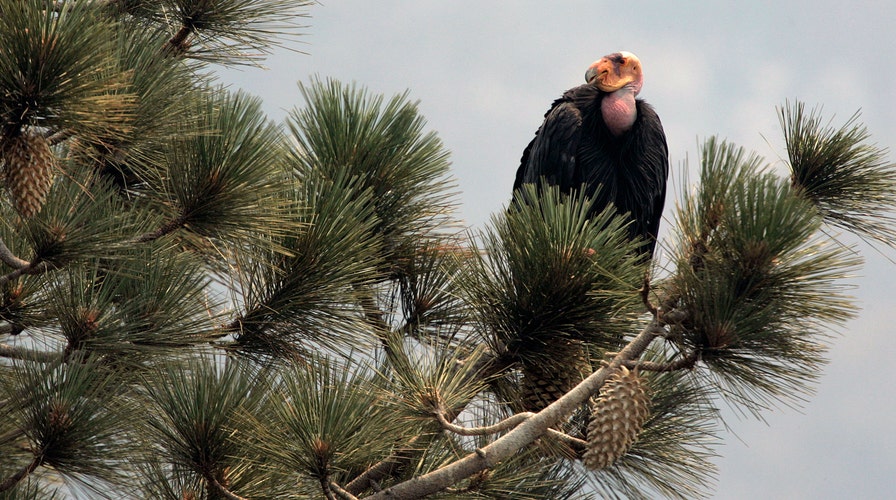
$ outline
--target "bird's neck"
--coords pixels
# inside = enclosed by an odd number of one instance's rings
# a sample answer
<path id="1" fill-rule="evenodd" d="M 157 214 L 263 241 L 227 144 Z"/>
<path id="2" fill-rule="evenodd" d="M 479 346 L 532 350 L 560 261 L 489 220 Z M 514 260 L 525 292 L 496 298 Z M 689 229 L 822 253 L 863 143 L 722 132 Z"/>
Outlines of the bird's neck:
<path id="1" fill-rule="evenodd" d="M 630 130 L 637 117 L 637 110 L 635 98 L 636 92 L 633 88 L 626 86 L 605 96 L 601 103 L 601 110 L 604 121 L 611 133 L 615 136 L 619 136 Z"/>

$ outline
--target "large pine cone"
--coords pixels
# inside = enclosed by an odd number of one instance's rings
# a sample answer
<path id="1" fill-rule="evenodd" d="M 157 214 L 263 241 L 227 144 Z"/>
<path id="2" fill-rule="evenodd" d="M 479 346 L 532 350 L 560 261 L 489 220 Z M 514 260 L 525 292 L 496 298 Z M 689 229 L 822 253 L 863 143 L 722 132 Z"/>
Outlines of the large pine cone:
<path id="1" fill-rule="evenodd" d="M 594 405 L 587 431 L 587 449 L 583 456 L 584 465 L 593 470 L 599 470 L 612 464 L 626 453 L 635 441 L 649 415 L 649 400 L 642 379 L 625 367 L 621 367 L 620 371 L 616 373 L 605 382 Z"/>
<path id="2" fill-rule="evenodd" d="M 21 217 L 26 218 L 32 217 L 40 211 L 53 183 L 55 164 L 55 157 L 46 138 L 39 134 L 31 133 L 24 133 L 15 137 L 5 139 L 0 150 L 2 156 L 4 181 L 8 193 L 14 207 Z"/>

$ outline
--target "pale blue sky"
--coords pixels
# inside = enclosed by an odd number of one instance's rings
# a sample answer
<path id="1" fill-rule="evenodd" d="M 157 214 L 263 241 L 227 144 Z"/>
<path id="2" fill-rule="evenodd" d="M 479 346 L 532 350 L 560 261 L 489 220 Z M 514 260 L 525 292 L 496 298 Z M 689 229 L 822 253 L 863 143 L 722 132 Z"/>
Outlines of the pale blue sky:
<path id="1" fill-rule="evenodd" d="M 461 215 L 469 225 L 480 227 L 507 202 L 521 151 L 532 136 L 550 102 L 568 88 L 581 83 L 586 66 L 603 55 L 622 49 L 637 53 L 645 67 L 645 82 L 641 97 L 655 106 L 666 128 L 675 179 L 669 207 L 681 189 L 678 172 L 685 158 L 696 158 L 698 141 L 715 134 L 762 154 L 775 163 L 785 154 L 775 109 L 789 99 L 822 106 L 838 125 L 859 109 L 877 144 L 894 149 L 896 136 L 896 3 L 880 1 L 671 2 L 519 1 L 326 0 L 313 8 L 301 55 L 281 50 L 265 63 L 271 70 L 224 71 L 221 80 L 263 97 L 271 116 L 278 120 L 301 101 L 295 82 L 317 75 L 355 82 L 388 96 L 407 90 L 452 154 L 453 170 L 460 191 Z M 765 413 L 767 423 L 733 418 L 717 463 L 721 470 L 716 499 L 888 498 L 896 486 L 896 433 L 892 432 L 896 417 L 896 333 L 891 332 L 896 265 L 866 246 L 861 247 L 867 262 L 855 293 L 863 308 L 859 319 L 850 322 L 843 336 L 832 340 L 831 361 L 814 397 L 800 411 L 785 409 Z M 896 260 L 896 250 L 885 255 Z"/>

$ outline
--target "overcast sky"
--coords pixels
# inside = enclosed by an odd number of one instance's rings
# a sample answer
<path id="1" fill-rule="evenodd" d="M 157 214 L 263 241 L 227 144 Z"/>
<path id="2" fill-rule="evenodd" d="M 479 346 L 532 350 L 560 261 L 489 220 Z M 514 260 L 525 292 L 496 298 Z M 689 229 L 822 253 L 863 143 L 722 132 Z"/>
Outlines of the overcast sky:
<path id="1" fill-rule="evenodd" d="M 315 75 L 356 82 L 387 97 L 407 90 L 452 154 L 453 170 L 460 191 L 461 215 L 472 227 L 480 227 L 507 203 L 521 152 L 531 138 L 549 104 L 565 90 L 581 83 L 588 64 L 606 54 L 624 49 L 639 55 L 646 73 L 641 97 L 653 104 L 662 119 L 668 139 L 673 175 L 666 215 L 681 189 L 679 173 L 687 157 L 694 163 L 698 142 L 715 134 L 764 155 L 773 162 L 786 155 L 775 109 L 789 99 L 820 106 L 838 126 L 858 110 L 878 145 L 896 150 L 896 2 L 880 0 L 858 2 L 830 1 L 673 2 L 525 1 L 326 0 L 313 8 L 300 53 L 279 52 L 267 61 L 268 71 L 253 69 L 223 72 L 223 81 L 263 97 L 271 117 L 280 121 L 289 109 L 302 103 L 295 83 Z M 896 395 L 896 332 L 892 331 L 896 269 L 896 250 L 881 254 L 861 245 L 866 262 L 856 293 L 863 310 L 840 337 L 833 340 L 829 365 L 815 395 L 801 410 L 783 409 L 765 413 L 766 423 L 733 418 L 717 463 L 721 470 L 715 499 L 890 498 L 896 488 Z"/>

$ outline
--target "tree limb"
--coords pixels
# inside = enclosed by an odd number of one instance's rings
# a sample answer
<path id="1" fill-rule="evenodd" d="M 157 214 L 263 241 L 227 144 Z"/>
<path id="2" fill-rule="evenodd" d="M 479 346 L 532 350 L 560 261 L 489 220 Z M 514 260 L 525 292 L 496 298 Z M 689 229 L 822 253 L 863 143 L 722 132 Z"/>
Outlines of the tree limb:
<path id="1" fill-rule="evenodd" d="M 649 312 L 655 317 L 657 316 L 658 312 L 658 308 L 651 302 L 649 294 L 650 294 L 651 286 L 649 272 L 644 278 L 641 289 L 639 290 L 641 297 L 643 303 Z"/>
<path id="2" fill-rule="evenodd" d="M 436 470 L 395 485 L 368 498 L 375 499 L 409 499 L 418 498 L 438 492 L 482 470 L 493 467 L 536 439 L 548 432 L 549 427 L 555 424 L 599 390 L 603 383 L 627 361 L 639 358 L 655 338 L 660 334 L 662 328 L 655 319 L 605 366 L 591 375 L 565 395 L 500 438 L 490 444 L 463 458 Z"/>

